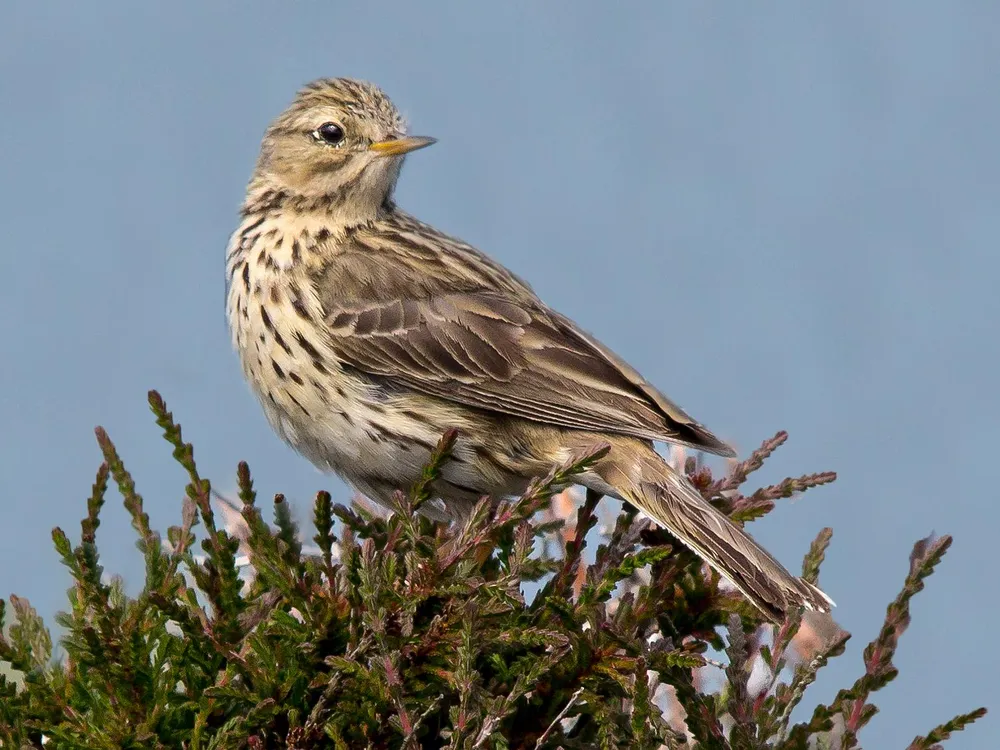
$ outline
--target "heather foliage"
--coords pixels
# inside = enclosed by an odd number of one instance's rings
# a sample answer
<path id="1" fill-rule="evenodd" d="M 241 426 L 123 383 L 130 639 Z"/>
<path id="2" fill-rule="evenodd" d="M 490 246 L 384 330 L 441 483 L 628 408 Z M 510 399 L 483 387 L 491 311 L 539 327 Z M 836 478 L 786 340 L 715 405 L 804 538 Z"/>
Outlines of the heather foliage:
<path id="1" fill-rule="evenodd" d="M 773 629 L 687 551 L 625 507 L 611 527 L 596 532 L 598 495 L 588 494 L 571 520 L 550 512 L 551 499 L 601 453 L 599 447 L 535 482 L 521 498 L 494 506 L 484 501 L 461 527 L 446 528 L 417 514 L 456 438 L 446 434 L 418 486 L 399 493 L 391 517 L 335 505 L 324 491 L 316 496 L 309 546 L 280 495 L 275 499 L 274 526 L 263 521 L 247 466 L 238 467 L 239 509 L 245 534 L 235 535 L 213 510 L 211 488 L 166 406 L 154 391 L 149 405 L 189 480 L 179 523 L 162 536 L 151 528 L 140 496 L 113 443 L 101 429 L 96 432 L 105 461 L 99 468 L 76 545 L 59 527 L 53 531 L 54 545 L 73 578 L 68 611 L 57 618 L 65 633 L 57 659 L 47 629 L 26 601 L 13 595 L 0 644 L 0 658 L 15 671 L 0 681 L 0 746 L 63 748 L 648 748 L 850 748 L 877 711 L 873 696 L 896 676 L 892 654 L 909 621 L 909 604 L 951 544 L 948 536 L 916 543 L 902 590 L 888 608 L 884 626 L 864 651 L 862 675 L 829 704 L 794 713 L 823 665 L 843 653 L 849 635 L 830 624 L 825 630 L 798 616 Z M 776 500 L 833 480 L 833 473 L 807 475 L 745 494 L 741 488 L 786 437 L 781 433 L 720 479 L 690 460 L 687 471 L 698 487 L 732 517 L 746 523 L 771 511 Z M 145 585 L 134 599 L 101 566 L 96 534 L 111 481 L 123 497 L 145 560 Z M 981 709 L 952 719 L 913 741 L 911 749 L 931 748 L 986 713 Z M 832 533 L 821 531 L 804 559 L 803 576 L 815 582 Z M 709 690 L 703 675 L 717 665 L 717 684 Z M 599 540 L 595 555 L 584 550 Z"/>

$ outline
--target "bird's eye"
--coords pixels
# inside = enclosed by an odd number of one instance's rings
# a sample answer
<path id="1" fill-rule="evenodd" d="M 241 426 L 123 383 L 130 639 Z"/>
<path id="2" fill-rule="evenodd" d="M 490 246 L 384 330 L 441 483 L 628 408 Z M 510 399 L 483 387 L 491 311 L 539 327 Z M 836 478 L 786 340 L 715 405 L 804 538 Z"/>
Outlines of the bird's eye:
<path id="1" fill-rule="evenodd" d="M 313 134 L 316 139 L 331 145 L 338 145 L 344 138 L 344 132 L 341 126 L 332 122 L 328 122 L 316 129 Z"/>

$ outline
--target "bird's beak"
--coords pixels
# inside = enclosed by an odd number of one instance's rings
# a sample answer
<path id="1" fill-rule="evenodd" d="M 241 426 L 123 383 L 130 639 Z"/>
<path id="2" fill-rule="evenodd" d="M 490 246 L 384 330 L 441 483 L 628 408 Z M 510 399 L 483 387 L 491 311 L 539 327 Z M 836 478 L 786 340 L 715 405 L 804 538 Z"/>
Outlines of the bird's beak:
<path id="1" fill-rule="evenodd" d="M 437 139 L 429 137 L 406 137 L 375 142 L 370 145 L 368 149 L 379 155 L 384 156 L 391 156 L 402 155 L 431 145 L 435 143 Z"/>

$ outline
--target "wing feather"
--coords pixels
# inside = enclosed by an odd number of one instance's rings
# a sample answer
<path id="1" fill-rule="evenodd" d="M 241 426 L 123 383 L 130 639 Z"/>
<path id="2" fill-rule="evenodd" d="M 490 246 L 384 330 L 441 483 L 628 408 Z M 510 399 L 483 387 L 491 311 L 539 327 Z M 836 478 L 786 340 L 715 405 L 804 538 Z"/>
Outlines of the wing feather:
<path id="1" fill-rule="evenodd" d="M 584 430 L 603 431 L 682 444 L 722 455 L 733 455 L 733 450 L 642 378 L 636 370 L 570 320 L 547 307 L 522 280 L 478 250 L 394 209 L 385 220 L 355 231 L 329 248 L 325 263 L 310 277 L 325 311 L 329 345 L 346 365 L 430 395 L 502 414 Z"/>
<path id="2" fill-rule="evenodd" d="M 427 394 L 529 420 L 554 423 L 569 428 L 611 432 L 690 445 L 702 450 L 728 455 L 731 450 L 640 377 L 631 367 L 572 323 L 541 305 L 508 298 L 492 290 L 430 296 L 426 298 L 344 303 L 338 308 L 327 302 L 327 318 L 330 342 L 340 358 L 355 368 L 402 383 Z"/>

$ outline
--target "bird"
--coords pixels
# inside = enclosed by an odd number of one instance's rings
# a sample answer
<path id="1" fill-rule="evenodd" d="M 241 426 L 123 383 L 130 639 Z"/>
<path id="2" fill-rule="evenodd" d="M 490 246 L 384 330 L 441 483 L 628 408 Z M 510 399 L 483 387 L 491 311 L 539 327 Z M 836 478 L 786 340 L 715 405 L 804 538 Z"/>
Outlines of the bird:
<path id="1" fill-rule="evenodd" d="M 833 601 L 816 586 L 794 575 L 710 502 L 654 449 L 657 441 L 728 457 L 734 450 L 671 401 L 607 346 L 543 302 L 525 281 L 473 246 L 421 221 L 397 207 L 393 194 L 406 155 L 435 143 L 435 138 L 411 136 L 398 109 L 376 84 L 348 78 L 324 78 L 305 85 L 267 128 L 226 257 L 228 324 L 244 375 L 276 434 L 322 471 L 336 473 L 361 494 L 388 508 L 395 492 L 415 483 L 444 432 L 458 431 L 453 450 L 421 512 L 441 523 L 464 519 L 482 497 L 503 498 L 521 494 L 532 479 L 600 444 L 608 451 L 575 480 L 595 492 L 633 504 L 735 586 L 765 617 L 776 622 L 801 608 L 827 612 Z"/>

